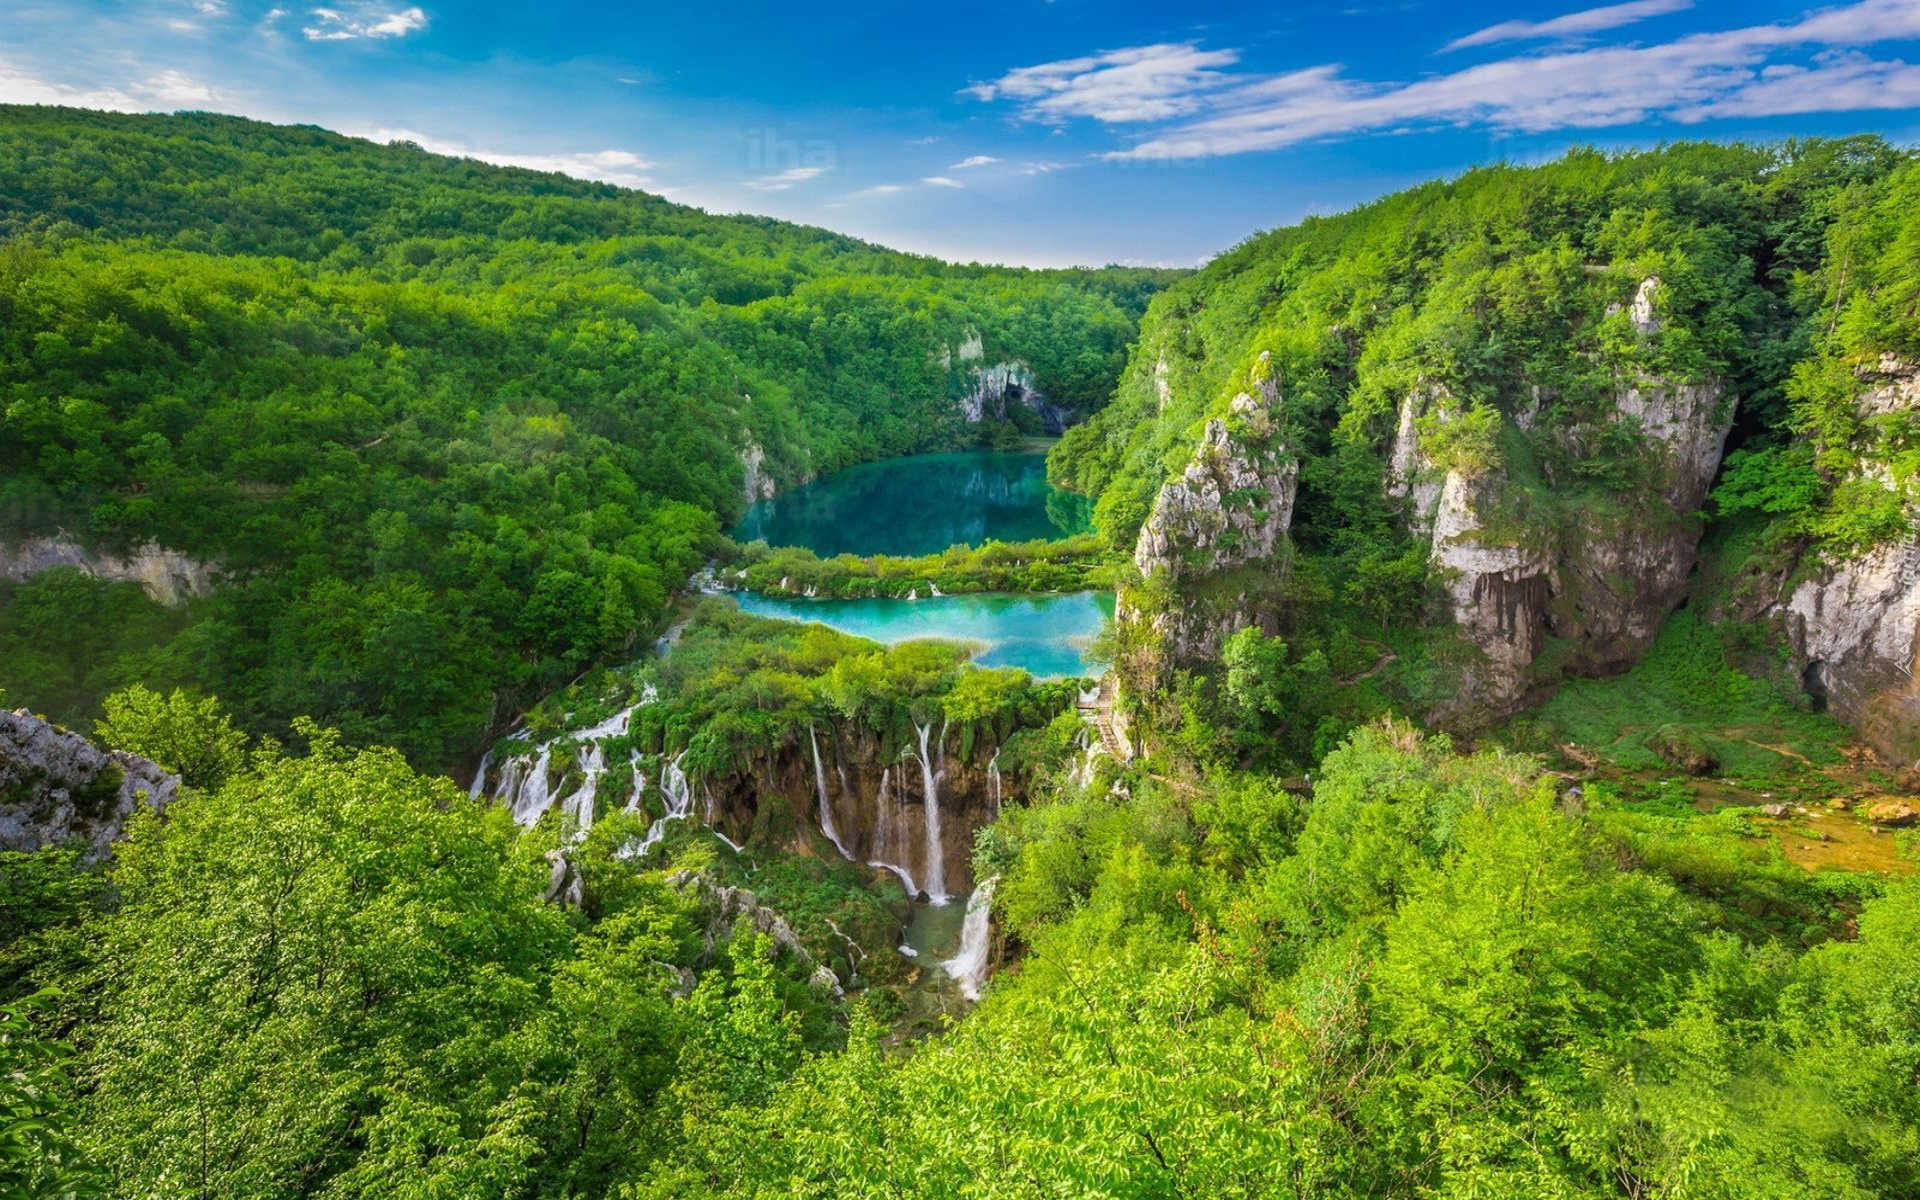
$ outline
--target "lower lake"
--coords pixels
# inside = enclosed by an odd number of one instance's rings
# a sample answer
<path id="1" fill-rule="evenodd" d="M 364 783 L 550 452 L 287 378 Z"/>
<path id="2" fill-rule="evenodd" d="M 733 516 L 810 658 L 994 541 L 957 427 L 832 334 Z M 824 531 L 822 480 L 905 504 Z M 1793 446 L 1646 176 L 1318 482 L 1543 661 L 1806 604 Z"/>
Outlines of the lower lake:
<path id="1" fill-rule="evenodd" d="M 1113 594 L 1096 592 L 1035 595 L 980 594 L 907 599 L 816 600 L 772 598 L 749 592 L 734 597 L 744 611 L 761 616 L 820 623 L 886 644 L 920 638 L 941 638 L 979 643 L 982 648 L 973 661 L 984 666 L 1021 668 L 1040 678 L 1099 675 L 1104 668 L 1089 659 L 1090 646 L 1114 611 Z"/>

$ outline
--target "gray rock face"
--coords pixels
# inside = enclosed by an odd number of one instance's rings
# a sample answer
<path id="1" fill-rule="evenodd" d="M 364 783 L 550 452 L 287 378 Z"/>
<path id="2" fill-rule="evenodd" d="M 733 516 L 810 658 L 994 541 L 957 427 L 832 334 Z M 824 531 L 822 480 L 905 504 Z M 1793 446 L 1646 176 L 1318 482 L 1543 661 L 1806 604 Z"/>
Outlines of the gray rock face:
<path id="1" fill-rule="evenodd" d="M 743 498 L 748 505 L 771 498 L 778 492 L 778 485 L 765 468 L 765 450 L 749 432 L 744 435 L 740 456 L 743 469 Z"/>
<path id="2" fill-rule="evenodd" d="M 1696 518 L 1716 473 L 1731 425 L 1733 404 L 1718 383 L 1686 385 L 1659 379 L 1623 381 L 1600 422 L 1637 429 L 1646 456 L 1638 486 L 1614 496 L 1605 520 L 1545 523 L 1495 519 L 1516 486 L 1498 473 L 1477 480 L 1439 471 L 1423 451 L 1418 437 L 1421 418 L 1451 419 L 1453 400 L 1444 388 L 1421 384 L 1402 402 L 1386 483 L 1389 494 L 1407 501 L 1409 530 L 1430 541 L 1430 562 L 1445 594 L 1448 613 L 1480 657 L 1466 668 L 1462 686 L 1436 716 L 1467 725 L 1512 713 L 1555 679 L 1536 679 L 1533 668 L 1550 636 L 1570 642 L 1567 670 L 1607 674 L 1637 662 L 1683 594 L 1696 561 L 1702 523 Z M 1659 281 L 1643 281 L 1632 302 L 1631 319 L 1644 336 L 1660 331 L 1654 305 Z M 1582 457 L 1600 429 L 1591 424 L 1558 433 L 1570 455 Z"/>
<path id="3" fill-rule="evenodd" d="M 1181 476 L 1163 485 L 1135 546 L 1135 563 L 1144 577 L 1170 571 L 1176 578 L 1214 573 L 1272 556 L 1290 527 L 1298 480 L 1298 465 L 1279 437 L 1278 386 L 1268 380 L 1258 398 L 1243 392 L 1232 401 L 1228 418 L 1208 421 L 1199 447 Z"/>
<path id="4" fill-rule="evenodd" d="M 118 751 L 103 751 L 81 736 L 56 727 L 23 709 L 0 713 L 0 848 L 29 851 L 78 836 L 91 844 L 90 858 L 105 855 L 137 807 L 162 808 L 175 797 L 180 780 L 144 758 Z"/>
<path id="5" fill-rule="evenodd" d="M 1182 474 L 1162 487 L 1135 545 L 1134 563 L 1149 586 L 1179 591 L 1180 601 L 1148 614 L 1123 600 L 1115 617 L 1122 626 L 1147 624 L 1153 634 L 1131 660 L 1120 665 L 1130 687 L 1151 689 L 1173 664 L 1216 658 L 1222 641 L 1241 627 L 1266 623 L 1262 603 L 1250 588 L 1213 587 L 1204 604 L 1194 598 L 1192 585 L 1270 560 L 1284 550 L 1298 488 L 1298 464 L 1282 438 L 1279 382 L 1268 375 L 1256 387 L 1258 394 L 1241 393 L 1232 401 L 1227 417 L 1208 421 L 1199 446 Z"/>
<path id="6" fill-rule="evenodd" d="M 1857 728 L 1864 740 L 1889 762 L 1902 766 L 1920 763 L 1920 688 L 1914 680 L 1920 631 L 1920 542 L 1912 536 L 1843 562 L 1822 564 L 1775 607 L 1774 618 L 1792 646 L 1808 692 L 1825 701 L 1836 716 Z M 1904 418 L 1920 422 L 1920 366 L 1883 359 L 1869 389 L 1856 400 L 1858 415 L 1878 426 Z M 1863 447 L 1861 474 L 1891 484 L 1881 455 L 1893 446 L 1876 444 Z M 1908 496 L 1909 513 L 1920 522 L 1920 500 Z"/>
<path id="7" fill-rule="evenodd" d="M 1038 387 L 1030 369 L 1024 362 L 1012 361 L 970 368 L 973 388 L 959 401 L 967 422 L 975 424 L 987 419 L 1005 421 L 1014 406 L 1024 406 L 1036 414 L 1049 434 L 1057 436 L 1065 431 L 1071 414 L 1051 402 Z"/>
<path id="8" fill-rule="evenodd" d="M 72 566 L 98 578 L 115 582 L 139 582 L 150 597 L 163 604 L 176 607 L 190 598 L 207 594 L 213 587 L 215 572 L 211 565 L 149 542 L 126 556 L 88 550 L 68 537 L 30 538 L 13 545 L 0 545 L 0 576 L 17 582 L 55 566 Z"/>

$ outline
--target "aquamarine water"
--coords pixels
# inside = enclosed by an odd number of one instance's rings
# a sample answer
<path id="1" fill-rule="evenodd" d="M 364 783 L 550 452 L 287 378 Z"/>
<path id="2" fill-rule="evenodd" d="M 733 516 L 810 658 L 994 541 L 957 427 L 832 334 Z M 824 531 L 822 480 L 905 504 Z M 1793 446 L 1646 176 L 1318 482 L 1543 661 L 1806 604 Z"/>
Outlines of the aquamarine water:
<path id="1" fill-rule="evenodd" d="M 735 596 L 743 610 L 761 616 L 820 623 L 885 644 L 919 638 L 945 638 L 979 643 L 982 648 L 973 661 L 984 666 L 1021 668 L 1039 678 L 1098 676 L 1104 668 L 1088 656 L 1091 644 L 1115 609 L 1112 594 L 1089 592 L 1040 595 L 985 594 L 905 599 L 816 600 L 772 598 L 749 592 Z"/>
<path id="2" fill-rule="evenodd" d="M 864 464 L 829 474 L 805 486 L 752 506 L 730 535 L 740 542 L 763 540 L 772 546 L 809 548 L 824 558 L 840 554 L 911 556 L 937 553 L 957 544 L 977 546 L 989 540 L 1012 542 L 1063 537 L 1090 529 L 1085 499 L 1052 487 L 1045 478 L 1045 455 L 1037 452 L 922 455 Z"/>

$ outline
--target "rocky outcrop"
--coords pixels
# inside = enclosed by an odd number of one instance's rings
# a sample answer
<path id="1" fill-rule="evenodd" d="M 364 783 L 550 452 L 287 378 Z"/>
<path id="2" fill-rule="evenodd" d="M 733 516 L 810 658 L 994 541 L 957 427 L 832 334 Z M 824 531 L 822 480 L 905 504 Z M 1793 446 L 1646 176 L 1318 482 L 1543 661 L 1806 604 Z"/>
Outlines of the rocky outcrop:
<path id="1" fill-rule="evenodd" d="M 89 858 L 105 855 L 133 812 L 141 806 L 162 808 L 174 798 L 180 780 L 146 759 L 119 751 L 104 751 L 80 735 L 63 730 L 23 709 L 0 713 L 0 848 L 27 851 L 79 837 L 90 845 Z"/>
<path id="2" fill-rule="evenodd" d="M 749 505 L 773 498 L 778 492 L 778 484 L 766 468 L 766 452 L 749 431 L 744 435 L 740 455 L 743 472 L 743 500 Z"/>
<path id="3" fill-rule="evenodd" d="M 1896 766 L 1920 765 L 1920 687 L 1914 680 L 1920 657 L 1920 545 L 1911 532 L 1905 538 L 1841 562 L 1816 562 L 1775 607 L 1772 615 L 1792 646 L 1806 691 L 1854 728 L 1881 756 Z M 1855 403 L 1865 431 L 1860 449 L 1860 475 L 1894 487 L 1884 464 L 1903 434 L 1920 424 L 1920 366 L 1884 359 Z M 1911 529 L 1920 527 L 1920 500 L 1908 496 Z"/>
<path id="4" fill-rule="evenodd" d="M 1473 725 L 1510 714 L 1567 673 L 1610 674 L 1636 663 L 1684 593 L 1694 566 L 1703 525 L 1698 515 L 1716 473 L 1732 419 L 1733 402 L 1720 385 L 1644 378 L 1625 381 L 1589 420 L 1568 422 L 1551 433 L 1530 432 L 1543 399 L 1536 392 L 1521 431 L 1529 437 L 1556 439 L 1557 458 L 1576 462 L 1602 453 L 1617 455 L 1623 425 L 1639 445 L 1640 465 L 1632 485 L 1600 496 L 1589 486 L 1578 512 L 1548 512 L 1500 469 L 1474 478 L 1434 463 L 1422 445 L 1421 429 L 1449 423 L 1459 415 L 1452 396 L 1442 387 L 1418 384 L 1402 402 L 1386 478 L 1387 493 L 1406 502 L 1408 531 L 1430 543 L 1430 561 L 1450 619 L 1475 651 L 1459 687 L 1435 715 L 1455 725 Z M 1659 334 L 1658 279 L 1648 278 L 1635 290 L 1629 318 L 1642 337 Z M 1535 668 L 1551 638 L 1566 647 L 1550 673 Z"/>
<path id="5" fill-rule="evenodd" d="M 1245 568 L 1270 562 L 1284 551 L 1298 486 L 1298 464 L 1283 439 L 1280 382 L 1270 374 L 1268 356 L 1262 353 L 1255 369 L 1255 391 L 1236 395 L 1224 417 L 1207 421 L 1198 447 L 1181 475 L 1162 486 L 1135 545 L 1134 561 L 1146 589 L 1181 598 L 1149 611 L 1123 597 L 1116 615 L 1125 641 L 1135 647 L 1130 660 L 1119 663 L 1126 682 L 1137 694 L 1156 685 L 1174 665 L 1213 659 L 1225 637 L 1243 626 L 1268 623 L 1256 578 L 1237 588 L 1229 577 Z M 1206 580 L 1225 586 L 1198 587 Z M 1137 636 L 1144 624 L 1151 636 Z"/>
<path id="6" fill-rule="evenodd" d="M 214 567 L 184 554 L 149 542 L 124 555 L 87 549 L 67 536 L 29 538 L 11 545 L 0 545 L 0 577 L 18 582 L 52 567 L 71 566 L 107 581 L 139 583 L 154 600 L 173 607 L 211 591 L 215 580 Z"/>

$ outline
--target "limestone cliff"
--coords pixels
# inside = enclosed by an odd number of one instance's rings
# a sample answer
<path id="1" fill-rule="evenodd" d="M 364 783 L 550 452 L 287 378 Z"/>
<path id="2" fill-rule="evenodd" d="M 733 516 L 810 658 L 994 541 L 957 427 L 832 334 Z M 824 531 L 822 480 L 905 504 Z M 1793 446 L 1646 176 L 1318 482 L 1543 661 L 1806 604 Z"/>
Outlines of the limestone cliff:
<path id="1" fill-rule="evenodd" d="M 940 366 L 955 375 L 960 392 L 959 409 L 969 425 L 989 421 L 1010 422 L 1016 409 L 1025 408 L 1038 418 L 1042 429 L 1050 436 L 1060 436 L 1071 422 L 1074 414 L 1051 401 L 1038 385 L 1031 367 L 1017 358 L 987 363 L 984 342 L 976 331 L 968 330 L 959 347 L 942 347 L 935 356 Z"/>
<path id="2" fill-rule="evenodd" d="M 184 554 L 149 542 L 124 555 L 88 549 L 65 535 L 27 538 L 13 545 L 0 544 L 0 578 L 18 581 L 55 566 L 73 566 L 90 575 L 113 582 L 138 582 L 154 600 L 173 607 L 211 591 L 215 578 L 214 567 Z"/>
<path id="3" fill-rule="evenodd" d="M 1257 578 L 1234 582 L 1243 569 L 1270 564 L 1284 552 L 1298 486 L 1298 465 L 1284 441 L 1281 390 L 1263 353 L 1255 370 L 1255 392 L 1236 395 L 1224 417 L 1207 421 L 1198 447 L 1182 473 L 1162 486 L 1135 545 L 1134 560 L 1146 590 L 1180 599 L 1147 607 L 1123 599 L 1116 617 L 1129 646 L 1120 668 L 1135 689 L 1154 686 L 1173 664 L 1215 658 L 1222 640 L 1239 627 L 1266 622 Z"/>
<path id="4" fill-rule="evenodd" d="M 1405 502 L 1407 529 L 1429 543 L 1429 557 L 1446 612 L 1474 650 L 1459 687 L 1436 715 L 1455 724 L 1471 725 L 1508 715 L 1569 673 L 1608 674 L 1636 663 L 1685 592 L 1704 525 L 1698 515 L 1716 473 L 1732 419 L 1733 400 L 1717 382 L 1689 384 L 1655 378 L 1625 379 L 1586 418 L 1562 421 L 1551 434 L 1536 430 L 1534 410 L 1505 416 L 1547 461 L 1578 462 L 1602 455 L 1623 456 L 1632 468 L 1624 483 L 1598 485 L 1546 475 L 1529 485 L 1509 468 L 1476 473 L 1433 462 L 1422 440 L 1459 417 L 1458 406 L 1445 388 L 1420 384 L 1402 401 L 1385 481 L 1388 494 Z M 1647 278 L 1636 291 L 1630 320 L 1642 337 L 1660 332 L 1654 306 L 1659 280 Z M 1563 645 L 1551 669 L 1539 666 L 1550 639 Z M 1533 393 L 1533 408 L 1553 399 Z"/>
<path id="5" fill-rule="evenodd" d="M 63 730 L 22 709 L 0 713 L 0 849 L 30 850 L 76 837 L 90 844 L 90 857 L 103 856 L 138 806 L 163 807 L 175 796 L 180 780 L 146 759 L 119 751 L 103 751 L 78 734 Z"/>
<path id="6" fill-rule="evenodd" d="M 1859 732 L 1881 756 L 1899 767 L 1920 764 L 1920 686 L 1915 683 L 1917 634 L 1920 630 L 1920 545 L 1911 531 L 1920 527 L 1920 498 L 1906 495 L 1911 529 L 1907 537 L 1852 558 L 1829 562 L 1811 550 L 1797 581 L 1791 581 L 1770 613 L 1791 644 L 1806 690 Z M 1868 386 L 1854 403 L 1865 432 L 1860 450 L 1861 476 L 1897 488 L 1886 467 L 1887 460 L 1920 423 L 1920 365 L 1883 359 L 1866 379 Z"/>

